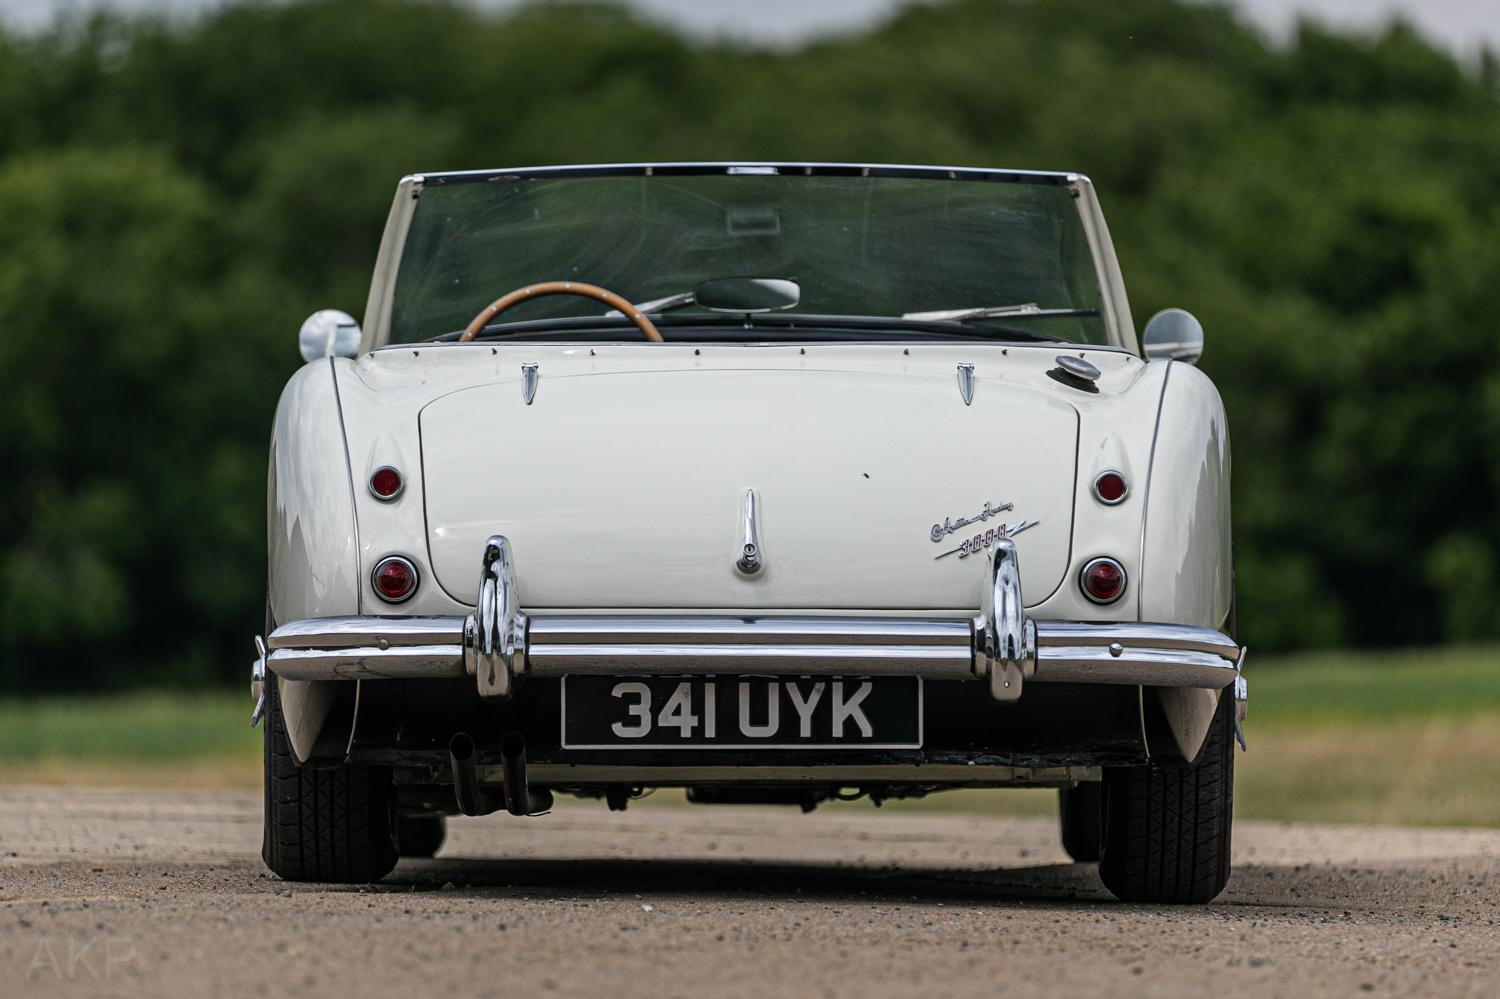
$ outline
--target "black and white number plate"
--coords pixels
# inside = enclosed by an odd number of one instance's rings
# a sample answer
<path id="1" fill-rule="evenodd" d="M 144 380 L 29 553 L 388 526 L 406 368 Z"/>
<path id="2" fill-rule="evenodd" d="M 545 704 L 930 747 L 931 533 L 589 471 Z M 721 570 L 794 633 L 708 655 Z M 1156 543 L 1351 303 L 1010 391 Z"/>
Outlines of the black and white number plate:
<path id="1" fill-rule="evenodd" d="M 691 748 L 744 749 L 889 749 L 922 747 L 922 685 L 920 677 L 815 678 L 719 677 L 632 677 L 573 675 L 562 680 L 562 746 L 573 749 L 668 749 Z"/>

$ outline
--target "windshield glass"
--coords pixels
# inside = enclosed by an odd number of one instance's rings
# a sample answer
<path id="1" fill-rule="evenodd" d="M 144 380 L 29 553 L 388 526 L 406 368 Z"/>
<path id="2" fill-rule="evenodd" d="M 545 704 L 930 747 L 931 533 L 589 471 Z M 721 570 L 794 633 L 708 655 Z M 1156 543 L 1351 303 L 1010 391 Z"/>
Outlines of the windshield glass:
<path id="1" fill-rule="evenodd" d="M 402 255 L 392 305 L 392 342 L 414 342 L 460 330 L 497 296 L 530 284 L 564 279 L 597 284 L 637 304 L 690 292 L 702 281 L 732 277 L 787 278 L 800 285 L 800 302 L 788 312 L 775 312 L 784 330 L 790 317 L 841 317 L 840 327 L 858 329 L 860 320 L 880 319 L 883 329 L 906 317 L 928 337 L 938 325 L 969 336 L 1021 331 L 1083 343 L 1105 343 L 1098 277 L 1071 190 L 1055 179 L 1032 180 L 894 176 L 739 173 L 723 168 L 706 173 L 647 175 L 639 167 L 628 175 L 452 176 L 422 189 Z M 539 320 L 604 316 L 604 306 L 583 297 L 556 296 L 523 303 L 497 319 L 497 332 L 521 330 Z M 689 301 L 670 310 L 678 328 L 710 313 Z M 624 324 L 617 316 L 598 325 Z"/>

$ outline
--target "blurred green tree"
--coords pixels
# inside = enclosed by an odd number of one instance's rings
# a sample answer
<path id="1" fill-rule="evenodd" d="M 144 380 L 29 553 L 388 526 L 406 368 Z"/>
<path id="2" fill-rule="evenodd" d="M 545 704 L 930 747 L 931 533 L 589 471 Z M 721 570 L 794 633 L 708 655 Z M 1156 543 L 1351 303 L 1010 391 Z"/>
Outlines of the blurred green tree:
<path id="1" fill-rule="evenodd" d="M 204 517 L 214 520 L 219 500 L 202 459 L 230 449 L 253 465 L 258 448 L 218 436 L 205 408 L 185 408 L 214 349 L 217 286 L 225 245 L 213 235 L 217 222 L 213 193 L 158 152 L 121 147 L 30 153 L 0 164 L 0 379 L 7 387 L 11 417 L 0 441 L 0 459 L 11 474 L 1 504 L 0 635 L 13 684 L 66 682 L 68 669 L 91 670 L 73 658 L 79 652 L 126 645 L 149 618 L 158 593 L 181 604 L 179 559 L 217 558 L 212 551 L 190 551 L 173 527 Z"/>
<path id="2" fill-rule="evenodd" d="M 1500 379 L 1491 360 L 1500 346 L 1500 70 L 1491 54 L 1466 67 L 1401 23 L 1364 35 L 1308 25 L 1273 47 L 1222 6 L 1171 0 L 954 0 L 901 13 L 871 30 L 782 52 L 691 39 L 607 4 L 544 4 L 493 17 L 459 4 L 393 0 L 306 0 L 229 5 L 193 20 L 85 15 L 30 36 L 0 34 L 0 373 L 10 416 L 0 440 L 0 690 L 239 679 L 263 598 L 265 437 L 280 385 L 295 366 L 294 331 L 307 312 L 330 305 L 360 314 L 385 211 L 398 176 L 411 171 L 547 162 L 703 158 L 865 159 L 1084 170 L 1099 184 L 1140 322 L 1167 304 L 1197 311 L 1210 333 L 1205 363 L 1231 410 L 1237 473 L 1234 486 L 1242 637 L 1261 648 L 1476 640 L 1500 634 Z"/>

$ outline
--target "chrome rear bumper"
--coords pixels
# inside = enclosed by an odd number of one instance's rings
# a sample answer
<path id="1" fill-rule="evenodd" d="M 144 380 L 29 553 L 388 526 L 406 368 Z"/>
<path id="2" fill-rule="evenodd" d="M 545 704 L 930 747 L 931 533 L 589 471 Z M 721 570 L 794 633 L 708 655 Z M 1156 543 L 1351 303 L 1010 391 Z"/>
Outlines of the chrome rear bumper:
<path id="1" fill-rule="evenodd" d="M 1231 638 L 1213 629 L 1167 624 L 1034 621 L 1023 613 L 1014 545 L 1004 540 L 995 546 L 984 608 L 974 618 L 840 617 L 757 617 L 527 614 L 521 611 L 508 542 L 499 536 L 487 542 L 477 610 L 467 617 L 343 617 L 300 620 L 280 626 L 268 637 L 264 667 L 287 679 L 312 680 L 474 677 L 482 696 L 505 697 L 522 676 L 546 678 L 575 674 L 915 675 L 944 680 L 988 679 L 992 695 L 1003 702 L 1018 699 L 1024 682 L 1090 683 L 1222 689 L 1236 682 L 1243 651 Z"/>

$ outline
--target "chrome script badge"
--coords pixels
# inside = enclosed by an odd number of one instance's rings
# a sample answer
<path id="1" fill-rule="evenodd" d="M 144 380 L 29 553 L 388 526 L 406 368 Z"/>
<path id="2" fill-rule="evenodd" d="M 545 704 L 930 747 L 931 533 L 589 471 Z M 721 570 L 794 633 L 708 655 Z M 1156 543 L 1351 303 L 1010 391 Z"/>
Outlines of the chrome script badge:
<path id="1" fill-rule="evenodd" d="M 956 554 L 962 559 L 989 548 L 999 539 L 1012 537 L 1036 525 L 1037 520 L 1023 520 L 1012 523 L 1001 523 L 962 540 L 958 546 L 936 555 L 935 560 Z M 929 534 L 931 540 L 937 543 L 968 526 L 987 521 L 1013 509 L 1015 504 L 1008 502 L 996 505 L 986 500 L 982 509 L 974 515 L 955 519 L 947 518 L 940 524 L 932 525 Z"/>
<path id="2" fill-rule="evenodd" d="M 937 542 L 968 525 L 988 520 L 992 517 L 997 516 L 1001 513 L 1013 510 L 1013 503 L 1009 502 L 997 505 L 986 501 L 982 509 L 976 515 L 969 517 L 960 517 L 955 520 L 946 517 L 943 523 L 933 525 L 930 532 L 931 541 Z"/>

